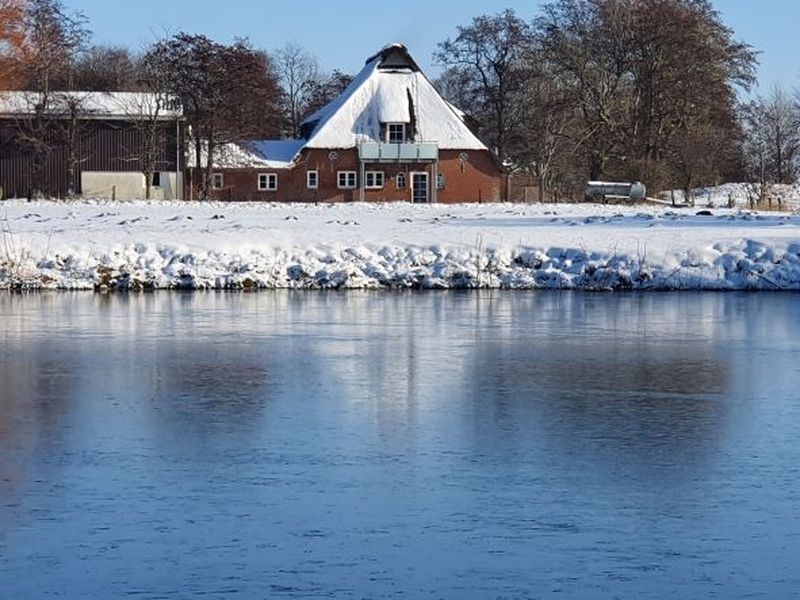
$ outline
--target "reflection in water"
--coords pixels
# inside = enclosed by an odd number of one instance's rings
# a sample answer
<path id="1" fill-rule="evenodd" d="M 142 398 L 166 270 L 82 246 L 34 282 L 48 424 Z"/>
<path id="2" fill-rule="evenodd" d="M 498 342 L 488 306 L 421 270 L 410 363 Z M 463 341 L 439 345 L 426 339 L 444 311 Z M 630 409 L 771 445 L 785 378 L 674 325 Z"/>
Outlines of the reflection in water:
<path id="1" fill-rule="evenodd" d="M 794 509 L 800 497 L 800 410 L 796 390 L 800 366 L 800 300 L 797 296 L 730 294 L 603 295 L 509 292 L 396 294 L 279 292 L 254 294 L 0 295 L 0 588 L 10 597 L 119 597 L 375 597 L 487 598 L 570 597 L 789 597 L 800 587 L 792 558 L 800 549 L 800 518 Z"/>

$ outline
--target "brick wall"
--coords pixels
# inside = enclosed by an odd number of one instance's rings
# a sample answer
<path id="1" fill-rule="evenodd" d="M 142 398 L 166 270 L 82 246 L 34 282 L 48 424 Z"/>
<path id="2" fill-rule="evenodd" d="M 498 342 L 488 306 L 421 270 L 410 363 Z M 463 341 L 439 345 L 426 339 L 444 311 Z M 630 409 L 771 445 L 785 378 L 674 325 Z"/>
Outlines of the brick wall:
<path id="1" fill-rule="evenodd" d="M 338 188 L 338 171 L 355 171 L 360 178 L 357 150 L 305 150 L 293 167 L 288 169 L 220 169 L 223 179 L 222 189 L 212 191 L 214 199 L 236 201 L 259 201 L 352 202 L 361 200 L 361 189 L 344 190 Z M 498 201 L 502 198 L 504 179 L 501 170 L 488 151 L 440 151 L 438 169 L 443 178 L 444 188 L 438 190 L 438 203 L 462 202 Z M 367 165 L 366 170 L 384 172 L 384 186 L 379 189 L 364 190 L 364 200 L 368 202 L 411 201 L 411 172 L 427 172 L 433 186 L 433 165 L 423 163 L 374 163 Z M 258 190 L 259 174 L 275 173 L 278 179 L 277 191 Z M 307 172 L 313 170 L 318 171 L 318 189 L 309 189 L 307 185 Z M 397 180 L 400 173 L 405 174 L 405 186 Z"/>

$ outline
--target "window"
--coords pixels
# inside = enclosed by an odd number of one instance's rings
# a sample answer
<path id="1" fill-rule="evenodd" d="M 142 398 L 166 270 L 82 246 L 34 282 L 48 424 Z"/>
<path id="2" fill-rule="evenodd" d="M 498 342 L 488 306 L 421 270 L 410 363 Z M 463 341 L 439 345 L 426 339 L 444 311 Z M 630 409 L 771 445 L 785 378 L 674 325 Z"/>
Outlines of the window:
<path id="1" fill-rule="evenodd" d="M 161 172 L 156 172 L 152 173 L 152 187 L 160 187 L 161 185 Z"/>
<path id="2" fill-rule="evenodd" d="M 396 177 L 396 188 L 399 189 L 405 189 L 407 184 L 406 183 L 406 174 L 404 173 L 398 173 Z"/>
<path id="3" fill-rule="evenodd" d="M 384 187 L 384 172 L 380 171 L 367 171 L 365 174 L 365 189 L 379 189 Z"/>
<path id="4" fill-rule="evenodd" d="M 214 173 L 213 176 L 212 185 L 213 189 L 218 190 L 223 188 L 224 184 L 224 179 L 222 173 Z"/>
<path id="5" fill-rule="evenodd" d="M 355 189 L 356 187 L 357 175 L 355 171 L 338 171 L 338 189 Z"/>
<path id="6" fill-rule="evenodd" d="M 307 189 L 318 189 L 319 185 L 319 175 L 317 170 L 311 170 L 307 172 Z"/>
<path id="7" fill-rule="evenodd" d="M 438 172 L 437 177 L 437 190 L 441 190 L 445 189 L 446 180 L 444 174 Z"/>
<path id="8" fill-rule="evenodd" d="M 274 191 L 278 189 L 278 179 L 277 174 L 273 173 L 262 173 L 258 175 L 258 189 L 261 191 Z"/>
<path id="9" fill-rule="evenodd" d="M 387 142 L 392 143 L 402 143 L 406 141 L 406 123 L 387 123 Z"/>

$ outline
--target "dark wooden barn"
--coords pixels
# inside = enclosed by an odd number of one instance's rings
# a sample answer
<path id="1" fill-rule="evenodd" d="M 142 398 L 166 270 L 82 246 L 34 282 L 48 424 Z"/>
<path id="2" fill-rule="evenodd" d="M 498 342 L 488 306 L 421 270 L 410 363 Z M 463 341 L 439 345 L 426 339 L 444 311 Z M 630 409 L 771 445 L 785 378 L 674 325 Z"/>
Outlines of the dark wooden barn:
<path id="1" fill-rule="evenodd" d="M 180 105 L 172 99 L 152 94 L 59 92 L 46 96 L 29 92 L 1 92 L 0 97 L 0 187 L 3 197 L 101 197 L 122 199 L 135 198 L 175 199 L 183 197 L 184 145 L 184 122 Z"/>

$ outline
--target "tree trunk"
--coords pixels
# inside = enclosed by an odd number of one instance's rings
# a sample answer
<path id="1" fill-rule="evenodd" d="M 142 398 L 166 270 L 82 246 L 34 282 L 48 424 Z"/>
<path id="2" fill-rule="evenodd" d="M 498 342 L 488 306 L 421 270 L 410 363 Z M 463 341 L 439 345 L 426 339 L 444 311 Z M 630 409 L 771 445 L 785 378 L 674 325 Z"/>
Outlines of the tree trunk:
<path id="1" fill-rule="evenodd" d="M 203 200 L 209 200 L 211 196 L 213 173 L 213 166 L 214 162 L 213 159 L 215 150 L 215 146 L 212 139 L 207 140 L 207 163 L 203 175 L 204 175 L 204 179 L 202 188 Z"/>
<path id="2" fill-rule="evenodd" d="M 539 203 L 545 203 L 545 180 L 543 176 L 540 176 L 538 180 Z"/>
<path id="3" fill-rule="evenodd" d="M 599 152 L 594 152 L 590 155 L 589 162 L 590 179 L 593 181 L 599 181 L 603 179 L 606 158 Z"/>
<path id="4" fill-rule="evenodd" d="M 43 188 L 41 180 L 41 175 L 43 168 L 44 156 L 40 149 L 36 149 L 33 153 L 31 164 L 28 194 L 28 201 L 39 199 L 43 194 Z"/>
<path id="5" fill-rule="evenodd" d="M 70 153 L 68 170 L 67 189 L 67 198 L 73 198 L 77 196 L 76 187 L 77 173 L 76 175 L 77 167 L 77 161 L 74 156 Z"/>
<path id="6" fill-rule="evenodd" d="M 197 134 L 194 139 L 195 153 L 195 163 L 197 171 L 201 178 L 197 181 L 198 187 L 198 198 L 202 198 L 202 187 L 201 182 L 203 175 L 203 168 L 201 163 L 202 147 L 202 142 Z M 194 180 L 194 173 L 192 173 L 192 177 Z"/>

